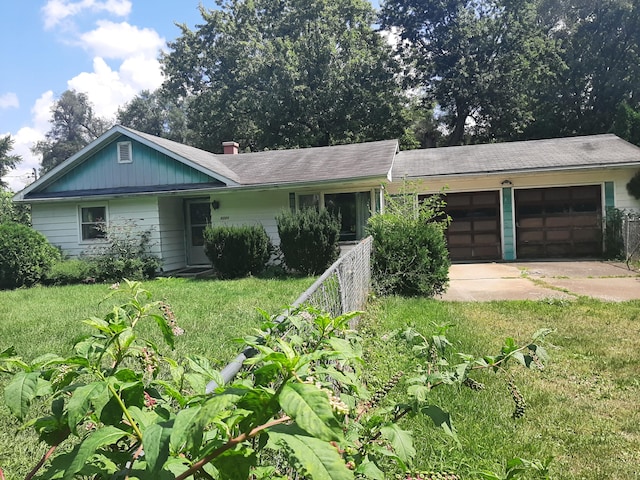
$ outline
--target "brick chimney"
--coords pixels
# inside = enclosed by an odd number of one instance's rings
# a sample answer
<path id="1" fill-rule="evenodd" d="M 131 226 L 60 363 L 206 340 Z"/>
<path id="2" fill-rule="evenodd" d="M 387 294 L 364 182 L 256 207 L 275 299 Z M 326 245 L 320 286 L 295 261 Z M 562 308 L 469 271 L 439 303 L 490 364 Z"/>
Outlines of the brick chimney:
<path id="1" fill-rule="evenodd" d="M 231 141 L 227 141 L 229 142 L 224 142 L 222 143 L 223 147 L 223 153 L 226 154 L 238 154 L 239 150 L 239 145 L 237 142 Z"/>

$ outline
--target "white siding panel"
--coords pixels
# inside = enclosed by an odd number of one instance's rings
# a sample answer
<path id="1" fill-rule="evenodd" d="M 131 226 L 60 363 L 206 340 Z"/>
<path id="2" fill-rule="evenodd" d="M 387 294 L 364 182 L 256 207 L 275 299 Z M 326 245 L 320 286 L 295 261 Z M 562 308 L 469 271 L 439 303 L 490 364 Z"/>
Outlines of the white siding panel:
<path id="1" fill-rule="evenodd" d="M 162 267 L 164 271 L 169 271 L 184 267 L 186 264 L 185 239 L 185 224 L 184 217 L 183 200 L 179 198 L 160 198 L 158 203 L 159 209 L 159 229 L 161 240 L 161 246 L 163 262 Z"/>
<path id="2" fill-rule="evenodd" d="M 277 231 L 277 225 L 275 217 L 283 210 L 289 208 L 289 192 L 278 190 L 279 191 L 245 192 L 213 195 L 211 199 L 220 201 L 220 208 L 212 212 L 212 225 L 251 225 L 262 224 L 274 245 L 279 245 L 280 241 Z"/>
<path id="3" fill-rule="evenodd" d="M 128 228 L 128 226 L 140 232 L 151 231 L 150 244 L 150 253 L 155 255 L 161 257 L 161 248 L 160 235 L 158 227 L 159 220 L 158 215 L 158 201 L 157 197 L 143 197 L 133 198 L 129 198 L 110 200 L 108 204 L 109 224 L 110 228 L 121 226 Z"/>
<path id="4" fill-rule="evenodd" d="M 510 180 L 514 189 L 580 185 L 601 184 L 614 182 L 616 208 L 640 210 L 640 201 L 630 196 L 625 186 L 635 173 L 638 168 L 621 168 L 619 169 L 580 170 L 571 171 L 522 174 L 510 174 L 464 177 L 447 177 L 423 179 L 417 182 L 418 193 L 435 193 L 443 189 L 450 192 L 467 192 L 485 190 L 495 190 L 502 187 L 501 182 L 505 180 Z M 399 179 L 386 187 L 389 193 L 396 193 L 401 189 L 402 183 Z"/>
<path id="5" fill-rule="evenodd" d="M 75 203 L 49 204 L 50 205 L 37 203 L 32 205 L 32 225 L 34 229 L 45 235 L 51 244 L 61 248 L 64 253 L 71 256 L 77 256 L 81 254 L 84 247 L 80 247 L 78 240 L 79 230 L 77 205 Z"/>

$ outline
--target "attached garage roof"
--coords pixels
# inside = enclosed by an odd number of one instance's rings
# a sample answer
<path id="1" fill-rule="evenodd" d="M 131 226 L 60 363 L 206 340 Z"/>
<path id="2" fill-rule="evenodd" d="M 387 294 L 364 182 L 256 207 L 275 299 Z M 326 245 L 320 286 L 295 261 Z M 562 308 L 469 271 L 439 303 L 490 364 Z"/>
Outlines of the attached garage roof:
<path id="1" fill-rule="evenodd" d="M 411 178 L 450 175 L 470 175 L 500 173 L 608 167 L 632 165 L 640 165 L 640 149 L 612 134 L 489 144 L 485 144 L 404 151 L 397 154 L 393 169 L 393 178 Z"/>

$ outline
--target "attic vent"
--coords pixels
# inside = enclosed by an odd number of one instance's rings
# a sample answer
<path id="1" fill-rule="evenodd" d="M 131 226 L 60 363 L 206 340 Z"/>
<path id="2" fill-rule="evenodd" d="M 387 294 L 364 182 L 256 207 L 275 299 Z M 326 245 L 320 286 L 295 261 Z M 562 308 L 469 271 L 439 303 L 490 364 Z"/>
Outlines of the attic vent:
<path id="1" fill-rule="evenodd" d="M 118 163 L 132 163 L 133 160 L 132 155 L 132 147 L 131 142 L 118 142 L 117 147 Z"/>

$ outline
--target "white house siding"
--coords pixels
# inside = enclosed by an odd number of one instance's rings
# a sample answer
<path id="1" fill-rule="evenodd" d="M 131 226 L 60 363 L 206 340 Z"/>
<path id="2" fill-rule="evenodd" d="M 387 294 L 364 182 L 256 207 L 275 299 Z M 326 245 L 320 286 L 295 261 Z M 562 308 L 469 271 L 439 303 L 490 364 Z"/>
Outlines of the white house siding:
<path id="1" fill-rule="evenodd" d="M 85 250 L 86 246 L 80 244 L 79 237 L 79 226 L 78 207 L 77 203 L 54 203 L 47 204 L 35 203 L 31 205 L 32 221 L 32 225 L 34 229 L 45 235 L 51 244 L 61 248 L 64 254 L 74 257 L 78 256 Z"/>
<path id="2" fill-rule="evenodd" d="M 150 240 L 150 253 L 161 257 L 161 248 L 160 233 L 158 227 L 159 222 L 158 203 L 157 197 L 150 197 L 131 197 L 119 199 L 114 199 L 107 202 L 110 228 L 117 228 L 121 226 L 134 229 L 140 232 L 148 231 L 151 233 Z"/>
<path id="3" fill-rule="evenodd" d="M 563 171 L 540 173 L 497 174 L 468 177 L 447 177 L 420 179 L 416 184 L 419 193 L 437 193 L 443 188 L 445 192 L 468 192 L 488 190 L 498 190 L 503 187 L 502 182 L 508 179 L 512 184 L 512 188 L 550 188 L 556 186 L 591 185 L 613 182 L 615 193 L 615 207 L 623 209 L 640 209 L 640 201 L 630 196 L 627 191 L 626 185 L 636 172 L 638 168 L 621 168 L 617 169 L 607 168 L 608 169 Z M 403 183 L 398 179 L 393 183 L 386 186 L 387 192 L 396 194 L 400 189 Z"/>
<path id="4" fill-rule="evenodd" d="M 212 210 L 212 225 L 251 225 L 262 224 L 274 245 L 279 245 L 280 241 L 277 231 L 277 225 L 275 217 L 283 210 L 289 208 L 289 192 L 282 190 L 253 192 L 244 191 L 215 194 L 211 196 L 212 201 L 217 200 L 221 206 L 216 210 Z"/>
<path id="5" fill-rule="evenodd" d="M 60 247 L 65 254 L 71 257 L 77 257 L 83 254 L 91 254 L 94 247 L 100 243 L 93 241 L 82 241 L 80 236 L 79 215 L 79 207 L 100 206 L 106 206 L 110 227 L 124 226 L 127 222 L 139 231 L 151 230 L 152 253 L 160 256 L 160 244 L 158 228 L 158 214 L 157 201 L 155 197 L 143 198 L 114 199 L 101 201 L 59 202 L 47 204 L 36 203 L 32 204 L 32 227 L 45 235 L 51 244 Z"/>
<path id="6" fill-rule="evenodd" d="M 159 225 L 158 229 L 161 237 L 161 247 L 163 263 L 161 268 L 165 271 L 169 271 L 184 267 L 186 263 L 185 240 L 185 225 L 184 216 L 183 199 L 174 197 L 168 198 L 161 197 L 158 201 L 159 213 Z"/>

